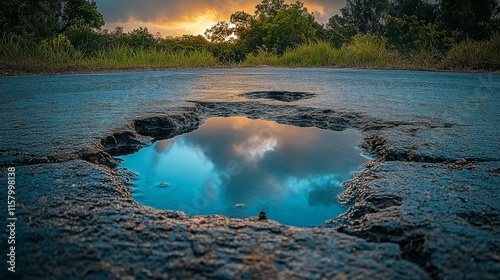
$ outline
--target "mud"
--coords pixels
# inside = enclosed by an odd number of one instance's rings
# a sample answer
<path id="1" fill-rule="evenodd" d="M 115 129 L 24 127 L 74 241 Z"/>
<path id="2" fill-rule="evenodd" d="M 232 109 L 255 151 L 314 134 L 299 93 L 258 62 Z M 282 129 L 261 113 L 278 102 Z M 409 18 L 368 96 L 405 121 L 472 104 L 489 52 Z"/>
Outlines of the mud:
<path id="1" fill-rule="evenodd" d="M 376 117 L 371 112 L 331 109 L 251 101 L 243 102 L 214 102 L 173 103 L 163 111 L 150 110 L 143 114 L 131 114 L 131 118 L 117 126 L 101 125 L 92 130 L 83 122 L 72 131 L 82 130 L 89 135 L 64 143 L 65 132 L 39 139 L 40 145 L 22 146 L 15 150 L 8 146 L 10 140 L 3 143 L 0 163 L 4 174 L 7 167 L 15 165 L 19 190 L 17 194 L 18 268 L 17 278 L 44 280 L 49 273 L 52 279 L 151 279 L 155 278 L 284 279 L 329 279 L 333 278 L 366 279 L 497 279 L 500 274 L 500 199 L 498 189 L 500 185 L 500 157 L 498 153 L 452 144 L 445 142 L 469 127 L 467 123 L 421 118 L 416 121 L 403 121 L 399 118 Z M 327 221 L 323 227 L 307 228 L 287 227 L 268 219 L 259 221 L 258 214 L 248 219 L 229 219 L 220 216 L 190 217 L 181 212 L 156 210 L 135 203 L 128 190 L 130 173 L 116 168 L 117 161 L 113 156 L 132 152 L 157 140 L 168 138 L 195 129 L 207 118 L 214 116 L 242 116 L 265 119 L 298 126 L 312 126 L 330 130 L 358 129 L 364 137 L 363 149 L 375 158 L 355 179 L 346 183 L 342 201 L 352 208 L 344 215 Z M 0 273 L 0 279 L 12 279 L 4 267 Z M 24 127 L 10 128 L 11 134 L 22 133 Z M 1 205 L 5 205 L 6 196 L 0 196 Z M 6 242 L 0 244 L 2 252 L 6 251 Z"/>

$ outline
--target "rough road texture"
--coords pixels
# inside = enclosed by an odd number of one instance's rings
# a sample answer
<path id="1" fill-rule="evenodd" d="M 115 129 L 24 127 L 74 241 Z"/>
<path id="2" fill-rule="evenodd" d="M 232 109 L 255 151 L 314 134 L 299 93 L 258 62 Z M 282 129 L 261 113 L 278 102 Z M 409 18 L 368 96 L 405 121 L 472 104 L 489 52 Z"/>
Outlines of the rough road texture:
<path id="1" fill-rule="evenodd" d="M 372 243 L 325 228 L 305 229 L 285 227 L 273 221 L 267 221 L 229 219 L 219 216 L 187 218 L 183 213 L 158 211 L 134 203 L 111 169 L 78 160 L 57 164 L 42 164 L 19 168 L 18 172 L 25 175 L 17 182 L 21 185 L 32 185 L 35 192 L 23 192 L 17 199 L 22 202 L 18 215 L 21 219 L 17 230 L 23 233 L 18 240 L 22 245 L 18 256 L 24 256 L 19 265 L 20 275 L 29 278 L 47 279 L 47 268 L 51 268 L 52 279 L 57 278 L 64 279 L 81 277 L 111 279 L 122 279 L 126 277 L 191 279 L 195 277 L 228 279 L 243 278 L 301 279 L 332 278 L 337 275 L 357 279 L 366 279 L 375 273 L 384 278 L 424 279 L 428 277 L 416 265 L 400 260 L 398 245 L 386 243 Z M 48 180 L 58 183 L 50 185 L 46 184 Z"/>
<path id="2" fill-rule="evenodd" d="M 209 97 L 206 92 L 190 99 L 205 100 L 188 103 L 155 100 L 156 94 L 145 103 L 130 103 L 125 112 L 114 109 L 106 113 L 93 109 L 93 96 L 78 105 L 68 104 L 68 111 L 34 115 L 33 122 L 27 122 L 2 105 L 2 139 L 0 164 L 4 175 L 8 166 L 16 165 L 17 185 L 17 274 L 9 274 L 3 262 L 0 278 L 50 279 L 145 279 L 149 278 L 292 279 L 350 278 L 357 279 L 497 279 L 500 275 L 500 191 L 499 116 L 494 114 L 498 99 L 486 96 L 492 107 L 481 107 L 481 113 L 473 118 L 448 117 L 456 113 L 437 117 L 422 108 L 448 102 L 433 95 L 434 101 L 412 111 L 391 109 L 392 104 L 354 104 L 343 108 L 327 102 L 313 103 L 316 97 L 286 105 L 278 101 L 246 101 L 233 95 Z M 117 161 L 110 156 L 131 152 L 158 139 L 167 138 L 194 129 L 205 119 L 212 116 L 243 116 L 273 120 L 281 123 L 337 130 L 354 127 L 361 131 L 364 137 L 363 147 L 376 158 L 356 179 L 347 183 L 343 201 L 352 206 L 347 214 L 327 222 L 324 227 L 310 228 L 286 227 L 270 220 L 260 221 L 255 218 L 242 220 L 219 217 L 188 217 L 180 212 L 156 210 L 136 204 L 128 192 L 126 172 L 115 169 Z M 31 101 L 20 96 L 7 101 L 18 106 L 17 112 L 29 112 Z M 3 240 L 0 245 L 1 252 L 7 252 L 5 221 L 2 217 Z M 292 90 L 277 84 L 269 90 Z M 100 103 L 112 102 L 113 97 L 102 96 Z M 0 195 L 0 204 L 5 210 L 6 196 Z M 110 87 L 120 89 L 120 80 Z M 312 88 L 297 88 L 310 93 Z"/>

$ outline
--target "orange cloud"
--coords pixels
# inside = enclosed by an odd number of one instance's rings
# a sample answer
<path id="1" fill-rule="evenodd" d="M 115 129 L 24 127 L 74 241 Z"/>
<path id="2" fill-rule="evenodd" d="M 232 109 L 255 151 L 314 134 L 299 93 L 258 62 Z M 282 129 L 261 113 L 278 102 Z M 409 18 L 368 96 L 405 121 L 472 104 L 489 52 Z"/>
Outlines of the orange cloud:
<path id="1" fill-rule="evenodd" d="M 255 5 L 261 2 L 260 0 L 245 1 L 241 0 L 213 0 L 209 1 L 203 0 L 141 0 L 143 1 L 129 0 L 114 1 L 108 0 L 97 0 L 98 10 L 103 14 L 106 25 L 103 27 L 112 31 L 116 26 L 122 26 L 126 32 L 127 32 L 139 27 L 148 27 L 149 31 L 153 33 L 160 32 L 162 36 L 179 36 L 185 34 L 203 34 L 206 29 L 213 25 L 218 21 L 224 20 L 228 21 L 231 14 L 237 11 L 243 11 L 253 14 Z M 314 12 L 316 19 L 321 22 L 325 22 L 344 5 L 345 0 L 330 1 L 314 0 L 304 0 L 303 2 L 310 12 Z M 285 1 L 288 3 L 294 2 L 292 1 Z"/>

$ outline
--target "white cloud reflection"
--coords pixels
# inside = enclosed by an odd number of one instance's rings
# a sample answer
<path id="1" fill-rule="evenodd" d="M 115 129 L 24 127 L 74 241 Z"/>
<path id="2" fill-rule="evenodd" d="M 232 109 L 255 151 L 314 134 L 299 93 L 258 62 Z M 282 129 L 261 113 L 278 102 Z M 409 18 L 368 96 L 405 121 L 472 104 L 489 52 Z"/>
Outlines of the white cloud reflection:
<path id="1" fill-rule="evenodd" d="M 121 166 L 141 174 L 137 182 L 137 189 L 148 197 L 138 202 L 162 209 L 184 210 L 189 214 L 220 214 L 236 217 L 256 216 L 261 210 L 267 212 L 269 217 L 290 225 L 317 225 L 344 212 L 344 208 L 338 203 L 337 198 L 342 191 L 341 182 L 351 178 L 353 171 L 359 170 L 361 164 L 367 162 L 354 147 L 360 135 L 353 130 L 338 132 L 281 125 L 274 122 L 237 117 L 208 119 L 199 129 L 172 139 L 158 142 L 153 146 L 145 148 L 133 155 L 125 156 Z M 155 187 L 160 182 L 167 182 L 170 187 L 166 188 Z"/>
<path id="2" fill-rule="evenodd" d="M 267 152 L 273 151 L 276 147 L 278 143 L 277 139 L 271 137 L 267 138 L 259 135 L 251 136 L 251 137 L 242 143 L 232 145 L 236 155 L 241 156 L 247 161 L 255 164 L 263 158 Z"/>

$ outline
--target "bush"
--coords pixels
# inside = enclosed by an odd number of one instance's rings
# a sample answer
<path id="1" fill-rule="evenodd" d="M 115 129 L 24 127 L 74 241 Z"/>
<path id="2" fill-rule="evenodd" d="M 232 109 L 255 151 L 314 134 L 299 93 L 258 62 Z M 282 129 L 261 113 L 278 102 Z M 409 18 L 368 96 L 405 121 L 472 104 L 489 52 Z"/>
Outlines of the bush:
<path id="1" fill-rule="evenodd" d="M 86 64 L 91 67 L 108 68 L 123 68 L 146 67 L 201 67 L 216 66 L 216 60 L 211 53 L 205 50 L 185 51 L 176 51 L 151 48 L 134 48 L 124 44 L 119 44 L 108 49 L 104 49 L 98 52 L 92 57 L 86 61 Z"/>
<path id="2" fill-rule="evenodd" d="M 454 45 L 447 54 L 442 63 L 443 68 L 448 69 L 471 70 L 483 70 L 500 69 L 500 34 L 495 34 L 489 39 L 481 41 L 466 40 Z"/>
<path id="3" fill-rule="evenodd" d="M 429 50 L 434 48 L 436 44 L 435 42 L 436 33 L 434 24 L 419 20 L 415 15 L 409 16 L 405 15 L 401 18 L 389 16 L 387 20 L 385 34 L 389 43 L 397 49 L 402 55 L 410 55 L 416 52 L 420 52 L 423 50 Z"/>
<path id="4" fill-rule="evenodd" d="M 341 48 L 338 64 L 342 66 L 355 67 L 383 67 L 387 66 L 394 61 L 395 54 L 390 51 L 386 48 L 387 42 L 385 38 L 369 34 L 365 35 L 358 35 L 354 36 L 350 44 Z"/>
<path id="5" fill-rule="evenodd" d="M 32 37 L 6 36 L 2 37 L 0 44 L 0 58 L 1 64 L 6 66 L 37 67 L 53 67 L 70 66 L 79 64 L 82 57 L 81 52 L 75 50 L 68 39 L 63 35 L 58 35 L 37 43 Z"/>
<path id="6" fill-rule="evenodd" d="M 276 54 L 266 51 L 262 49 L 259 49 L 257 53 L 257 54 L 252 53 L 248 54 L 243 62 L 239 63 L 239 66 L 259 66 L 263 65 L 274 66 L 280 66 L 280 63 L 279 58 Z"/>
<path id="7" fill-rule="evenodd" d="M 334 48 L 327 42 L 322 41 L 309 44 L 305 44 L 293 49 L 289 49 L 281 56 L 261 50 L 256 54 L 251 54 L 247 56 L 244 62 L 239 65 L 245 66 L 255 66 L 259 65 L 282 66 L 296 67 L 327 66 L 356 67 L 387 67 L 395 61 L 395 54 L 390 51 L 386 48 L 386 39 L 372 35 L 355 35 L 350 45 L 346 45 L 339 49 Z"/>
<path id="8" fill-rule="evenodd" d="M 292 50 L 286 51 L 281 58 L 283 65 L 290 66 L 332 66 L 336 65 L 336 61 L 338 60 L 339 52 L 337 49 L 332 48 L 328 42 L 320 41 L 320 42 L 302 45 Z"/>

